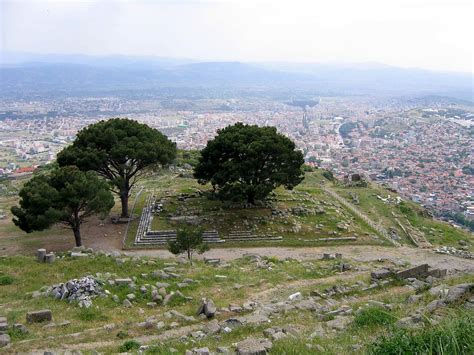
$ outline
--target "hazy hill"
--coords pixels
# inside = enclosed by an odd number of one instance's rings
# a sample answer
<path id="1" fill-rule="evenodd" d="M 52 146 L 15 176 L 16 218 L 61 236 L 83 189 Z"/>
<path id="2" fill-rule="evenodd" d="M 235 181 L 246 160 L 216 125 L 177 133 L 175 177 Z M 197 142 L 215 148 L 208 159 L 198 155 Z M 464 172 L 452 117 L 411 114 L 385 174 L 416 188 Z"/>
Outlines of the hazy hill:
<path id="1" fill-rule="evenodd" d="M 127 89 L 157 89 L 169 87 L 206 88 L 227 88 L 293 89 L 317 91 L 322 93 L 362 95 L 441 95 L 465 100 L 474 101 L 472 87 L 472 74 L 461 73 L 436 72 L 418 69 L 404 69 L 376 64 L 354 65 L 291 64 L 281 63 L 197 62 L 187 60 L 147 57 L 132 57 L 118 56 L 100 57 L 64 55 L 23 56 L 3 55 L 0 69 L 1 91 L 3 95 L 9 95 L 44 92 L 67 91 L 73 94 L 79 91 L 105 91 Z"/>

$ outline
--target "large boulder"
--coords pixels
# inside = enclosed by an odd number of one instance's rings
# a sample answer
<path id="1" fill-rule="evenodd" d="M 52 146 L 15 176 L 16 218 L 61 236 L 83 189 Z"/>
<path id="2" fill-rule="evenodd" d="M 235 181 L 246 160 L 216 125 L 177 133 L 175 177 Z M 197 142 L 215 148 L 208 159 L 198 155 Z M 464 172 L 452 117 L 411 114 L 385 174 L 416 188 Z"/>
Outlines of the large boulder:
<path id="1" fill-rule="evenodd" d="M 215 334 L 219 332 L 220 330 L 220 326 L 217 320 L 215 319 L 214 319 L 210 321 L 203 327 L 203 331 L 207 334 Z"/>
<path id="2" fill-rule="evenodd" d="M 445 300 L 448 303 L 455 303 L 459 301 L 464 298 L 464 297 L 472 294 L 474 290 L 474 284 L 472 283 L 464 283 L 466 284 L 461 284 L 454 286 L 450 288 L 446 297 Z"/>
<path id="3" fill-rule="evenodd" d="M 210 299 L 204 298 L 201 300 L 201 304 L 198 310 L 197 315 L 203 314 L 208 318 L 213 318 L 217 310 L 215 305 L 213 301 Z"/>

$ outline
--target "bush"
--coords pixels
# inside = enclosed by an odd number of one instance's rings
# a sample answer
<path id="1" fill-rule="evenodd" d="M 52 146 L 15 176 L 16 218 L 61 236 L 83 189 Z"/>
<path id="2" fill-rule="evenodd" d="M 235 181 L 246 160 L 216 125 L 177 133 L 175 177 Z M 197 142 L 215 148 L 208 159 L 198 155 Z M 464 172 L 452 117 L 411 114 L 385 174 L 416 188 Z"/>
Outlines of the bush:
<path id="1" fill-rule="evenodd" d="M 361 327 L 364 326 L 385 325 L 395 323 L 396 317 L 391 314 L 383 309 L 379 307 L 370 307 L 364 309 L 357 314 L 356 315 L 354 320 L 354 324 Z"/>
<path id="2" fill-rule="evenodd" d="M 124 353 L 122 352 L 127 352 L 133 350 L 137 350 L 139 349 L 141 345 L 137 341 L 133 340 L 127 340 L 129 341 L 125 341 L 119 348 L 119 352 Z"/>
<path id="3" fill-rule="evenodd" d="M 434 327 L 426 328 L 418 332 L 411 332 L 407 330 L 400 329 L 389 335 L 385 335 L 380 337 L 373 343 L 368 346 L 367 353 L 370 354 L 390 355 L 407 354 L 445 354 L 456 355 L 472 353 L 472 349 L 474 349 L 474 314 L 464 314 Z"/>
<path id="4" fill-rule="evenodd" d="M 14 278 L 8 275 L 0 275 L 0 284 L 1 286 L 8 285 L 12 284 L 14 282 Z"/>
<path id="5" fill-rule="evenodd" d="M 126 332 L 122 330 L 121 330 L 115 335 L 120 339 L 124 339 L 128 337 L 129 336 L 128 332 Z"/>
<path id="6" fill-rule="evenodd" d="M 335 179 L 333 173 L 331 171 L 325 170 L 322 174 L 323 177 L 330 181 L 334 181 Z"/>

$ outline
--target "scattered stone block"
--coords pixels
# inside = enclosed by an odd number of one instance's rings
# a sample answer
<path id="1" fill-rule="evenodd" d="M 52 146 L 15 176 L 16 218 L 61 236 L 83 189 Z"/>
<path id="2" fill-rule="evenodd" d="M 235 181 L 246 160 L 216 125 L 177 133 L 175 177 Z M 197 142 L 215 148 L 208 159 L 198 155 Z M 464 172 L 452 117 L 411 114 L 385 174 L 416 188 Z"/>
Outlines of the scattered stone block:
<path id="1" fill-rule="evenodd" d="M 346 329 L 348 325 L 352 322 L 353 318 L 352 317 L 342 316 L 337 316 L 337 317 L 332 320 L 331 320 L 326 323 L 329 328 L 336 330 L 342 330 Z"/>
<path id="2" fill-rule="evenodd" d="M 24 325 L 19 323 L 15 323 L 14 325 L 13 323 L 13 329 L 17 330 L 19 333 L 24 334 L 28 334 L 29 332 L 28 328 Z"/>
<path id="3" fill-rule="evenodd" d="M 212 265 L 219 265 L 220 263 L 220 259 L 216 258 L 204 258 L 204 262 L 207 264 Z"/>
<path id="4" fill-rule="evenodd" d="M 215 319 L 214 319 L 210 321 L 204 326 L 203 331 L 207 334 L 211 334 L 209 335 L 216 334 L 220 331 L 220 326 L 217 320 Z"/>
<path id="5" fill-rule="evenodd" d="M 226 327 L 230 329 L 231 330 L 235 328 L 239 327 L 243 325 L 242 321 L 236 318 L 229 318 L 223 322 L 223 331 L 224 329 L 224 332 Z"/>
<path id="6" fill-rule="evenodd" d="M 81 252 L 71 252 L 70 256 L 74 258 L 86 257 L 89 255 Z"/>
<path id="7" fill-rule="evenodd" d="M 329 260 L 333 258 L 331 254 L 327 253 L 323 253 L 322 261 L 323 260 Z"/>
<path id="8" fill-rule="evenodd" d="M 43 322 L 48 321 L 48 322 L 52 321 L 52 314 L 51 310 L 46 309 L 44 310 L 34 311 L 26 313 L 26 319 L 28 323 L 32 323 Z"/>
<path id="9" fill-rule="evenodd" d="M 236 351 L 238 355 L 265 355 L 270 350 L 272 346 L 272 342 L 269 340 L 264 338 L 258 339 L 252 338 L 248 338 L 236 344 Z"/>
<path id="10" fill-rule="evenodd" d="M 269 323 L 270 321 L 270 320 L 266 315 L 257 313 L 254 313 L 246 317 L 246 323 L 249 324 L 258 324 Z"/>
<path id="11" fill-rule="evenodd" d="M 6 317 L 2 317 L 4 316 L 0 317 L 0 333 L 6 332 L 8 328 L 7 320 Z"/>
<path id="12" fill-rule="evenodd" d="M 472 295 L 474 290 L 474 284 L 472 283 L 464 283 L 466 284 L 461 284 L 454 286 L 450 288 L 446 297 L 445 300 L 448 303 L 454 303 L 459 301 L 465 297 L 465 296 Z"/>
<path id="13" fill-rule="evenodd" d="M 383 269 L 376 270 L 372 272 L 371 273 L 371 278 L 377 280 L 388 278 L 392 276 L 393 275 L 392 271 L 383 268 Z"/>
<path id="14" fill-rule="evenodd" d="M 51 264 L 55 262 L 56 257 L 54 253 L 49 253 L 45 255 L 44 260 L 45 263 Z"/>
<path id="15" fill-rule="evenodd" d="M 421 327 L 420 323 L 416 317 L 414 317 L 408 316 L 410 317 L 405 317 L 398 320 L 395 324 L 396 327 L 407 329 L 416 329 Z"/>
<path id="16" fill-rule="evenodd" d="M 301 293 L 302 292 L 297 292 L 293 294 L 288 297 L 288 300 L 293 301 L 297 300 L 301 300 L 303 297 Z"/>
<path id="17" fill-rule="evenodd" d="M 229 305 L 229 311 L 232 312 L 236 313 L 240 313 L 244 310 L 243 309 L 241 306 L 233 304 Z"/>
<path id="18" fill-rule="evenodd" d="M 131 278 L 123 278 L 121 279 L 115 279 L 115 284 L 118 285 L 131 284 L 133 282 Z"/>
<path id="19" fill-rule="evenodd" d="M 204 314 L 208 318 L 212 318 L 215 314 L 217 310 L 215 305 L 213 301 L 210 299 L 203 298 L 201 301 L 201 304 L 197 312 L 197 315 Z"/>
<path id="20" fill-rule="evenodd" d="M 7 334 L 0 334 L 0 348 L 6 347 L 6 346 L 10 344 L 11 340 L 9 335 Z"/>
<path id="21" fill-rule="evenodd" d="M 449 286 L 445 285 L 446 284 L 442 284 L 435 287 L 430 288 L 428 291 L 428 293 L 434 296 L 440 297 L 444 297 L 447 296 L 449 290 Z"/>
<path id="22" fill-rule="evenodd" d="M 37 260 L 37 261 L 42 263 L 42 261 L 43 263 L 46 255 L 46 249 L 38 249 L 36 254 Z"/>
<path id="23" fill-rule="evenodd" d="M 340 272 L 344 272 L 348 271 L 353 267 L 349 264 L 347 263 L 343 263 L 339 265 L 339 268 Z"/>
<path id="24" fill-rule="evenodd" d="M 428 264 L 424 264 L 417 266 L 397 272 L 395 275 L 396 277 L 401 279 L 414 278 L 422 278 L 428 276 L 428 268 L 429 268 Z"/>
<path id="25" fill-rule="evenodd" d="M 447 274 L 447 269 L 433 269 L 428 271 L 428 275 L 432 277 L 438 278 L 442 278 L 446 276 Z"/>

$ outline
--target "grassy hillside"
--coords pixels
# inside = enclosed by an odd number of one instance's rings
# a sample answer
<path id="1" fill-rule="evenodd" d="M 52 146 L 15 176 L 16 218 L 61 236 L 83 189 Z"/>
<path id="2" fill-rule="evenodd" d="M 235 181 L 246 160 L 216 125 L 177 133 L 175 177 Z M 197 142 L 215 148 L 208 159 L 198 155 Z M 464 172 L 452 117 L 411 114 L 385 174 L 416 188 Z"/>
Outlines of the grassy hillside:
<path id="1" fill-rule="evenodd" d="M 375 184 L 365 188 L 357 187 L 347 187 L 339 182 L 331 182 L 324 178 L 322 169 L 306 173 L 304 181 L 291 192 L 280 187 L 270 197 L 265 205 L 252 208 L 244 208 L 240 205 L 233 205 L 217 200 L 209 200 L 208 195 L 212 189 L 209 185 L 201 186 L 191 176 L 191 171 L 184 170 L 179 173 L 166 173 L 143 182 L 143 190 L 136 200 L 134 213 L 140 214 L 148 195 L 153 194 L 164 204 L 164 211 L 153 218 L 152 230 L 162 230 L 175 229 L 185 217 L 195 218 L 206 230 L 216 229 L 224 240 L 230 232 L 241 231 L 250 231 L 256 235 L 281 236 L 284 240 L 277 242 L 252 242 L 251 245 L 268 245 L 269 243 L 286 246 L 305 246 L 335 244 L 375 244 L 392 245 L 389 241 L 352 211 L 337 201 L 328 193 L 327 188 L 335 191 L 349 202 L 353 204 L 353 195 L 357 195 L 359 202 L 354 207 L 389 232 L 392 228 L 401 244 L 413 245 L 411 239 L 400 226 L 401 223 L 407 230 L 424 235 L 432 244 L 458 246 L 458 240 L 472 240 L 472 234 L 459 228 L 432 219 L 417 205 L 409 201 L 396 202 L 397 195 Z M 132 223 L 127 238 L 127 246 L 132 247 L 139 220 Z M 357 237 L 357 241 L 322 241 L 321 238 Z M 230 242 L 219 245 L 225 247 L 242 246 L 242 243 Z"/>
<path id="2" fill-rule="evenodd" d="M 349 262 L 345 260 L 320 260 L 304 261 L 246 257 L 218 267 L 207 265 L 197 260 L 194 265 L 178 264 L 173 260 L 97 255 L 73 259 L 66 255 L 52 264 L 37 263 L 32 257 L 0 257 L 0 316 L 6 316 L 9 324 L 18 323 L 26 324 L 29 332 L 25 334 L 10 328 L 11 348 L 0 351 L 15 352 L 29 352 L 35 349 L 76 349 L 115 353 L 128 341 L 128 345 L 145 344 L 152 345 L 148 352 L 168 354 L 172 346 L 182 355 L 185 349 L 206 346 L 214 351 L 218 346 L 232 347 L 232 344 L 251 336 L 264 338 L 264 330 L 270 327 L 283 327 L 291 330 L 288 337 L 274 341 L 271 353 L 280 354 L 287 353 L 310 354 L 318 350 L 328 354 L 359 353 L 369 350 L 380 354 L 388 346 L 396 346 L 408 341 L 406 337 L 396 338 L 401 330 L 395 326 L 397 320 L 413 314 L 414 310 L 423 308 L 437 297 L 423 289 L 415 291 L 400 280 L 367 290 L 370 280 L 370 270 L 382 267 L 395 267 L 391 262 L 357 263 L 351 261 L 352 270 L 340 274 L 337 264 Z M 318 311 L 308 311 L 302 303 L 271 315 L 271 321 L 247 322 L 229 332 L 222 331 L 214 336 L 196 337 L 192 333 L 208 326 L 209 321 L 195 317 L 202 297 L 212 298 L 219 311 L 215 318 L 222 324 L 229 318 L 247 317 L 260 307 L 277 307 L 279 303 L 286 302 L 292 293 L 301 292 L 303 299 L 311 301 L 313 295 L 331 292 L 337 288 L 344 291 L 328 296 L 329 301 L 317 297 L 312 300 L 326 306 Z M 80 308 L 75 301 L 71 303 L 32 293 L 48 286 L 87 275 L 95 275 L 104 282 L 104 290 L 110 291 L 110 296 L 94 298 L 92 308 Z M 461 347 L 472 346 L 472 313 L 468 313 L 462 304 L 456 303 L 431 316 L 428 312 L 420 325 L 426 330 L 446 334 Z M 149 307 L 152 289 L 157 282 L 167 282 L 166 293 L 179 290 L 191 300 L 177 298 L 166 306 L 160 302 L 153 307 Z M 43 323 L 31 324 L 25 323 L 25 312 L 49 308 L 53 314 L 54 328 Z M 336 317 L 327 312 L 341 308 L 351 311 L 353 316 L 347 316 L 353 321 L 340 331 L 330 330 L 328 321 Z M 449 285 L 473 281 L 472 275 L 465 274 L 442 282 Z M 134 279 L 134 286 L 109 285 L 108 280 L 127 277 Z M 172 271 L 177 276 L 163 280 L 153 272 L 164 269 Z M 121 303 L 131 292 L 136 296 L 130 308 Z M 175 316 L 168 317 L 166 312 L 172 310 L 193 318 L 185 320 Z M 224 310 L 231 304 L 249 309 L 239 311 Z M 453 330 L 453 322 L 464 322 L 463 333 L 457 328 Z M 142 326 L 147 319 L 154 325 L 149 328 Z M 407 303 L 408 297 L 416 294 L 416 301 Z M 179 284 L 186 279 L 191 279 L 186 285 Z M 112 295 L 118 296 L 119 302 L 112 300 Z M 68 320 L 69 325 L 57 326 Z M 249 302 L 256 305 L 245 306 Z"/>
<path id="3" fill-rule="evenodd" d="M 173 171 L 151 176 L 143 180 L 130 199 L 130 209 L 134 203 L 133 215 L 139 216 L 148 196 L 154 193 L 158 200 L 163 199 L 164 211 L 153 219 L 152 229 L 175 229 L 180 223 L 180 219 L 191 216 L 207 229 L 216 229 L 224 240 L 230 232 L 246 231 L 263 236 L 282 236 L 282 241 L 222 242 L 219 247 L 237 247 L 270 245 L 281 246 L 317 246 L 347 244 L 391 245 L 390 241 L 327 192 L 329 188 L 352 204 L 356 194 L 359 203 L 354 207 L 376 224 L 380 225 L 388 231 L 394 230 L 401 244 L 414 245 L 399 223 L 407 230 L 422 234 L 433 244 L 459 247 L 459 240 L 466 240 L 472 252 L 474 244 L 472 233 L 431 218 L 416 204 L 408 201 L 396 203 L 396 194 L 372 183 L 367 188 L 348 187 L 338 182 L 333 183 L 324 178 L 321 169 L 306 173 L 304 181 L 292 191 L 279 188 L 270 197 L 265 205 L 249 208 L 207 198 L 212 186 L 201 186 L 193 179 L 190 167 L 195 161 L 195 156 L 190 153 L 180 157 L 180 167 Z M 29 253 L 40 247 L 46 247 L 51 250 L 69 250 L 73 245 L 72 233 L 60 225 L 45 231 L 27 234 L 15 227 L 11 220 L 10 207 L 18 202 L 18 197 L 9 193 L 0 197 L 0 208 L 7 216 L 0 221 L 0 250 L 4 250 L 6 254 Z M 102 221 L 92 217 L 83 227 L 84 244 L 95 248 L 108 250 L 121 248 L 127 226 L 123 224 L 112 224 L 110 218 Z M 129 248 L 133 246 L 138 223 L 138 218 L 132 222 L 128 231 L 125 245 Z M 18 190 L 25 181 L 7 181 L 9 192 Z M 357 241 L 323 241 L 322 238 L 336 238 L 357 237 Z M 120 206 L 118 201 L 111 212 L 111 216 L 119 214 Z M 136 199 L 135 193 L 142 191 Z"/>

